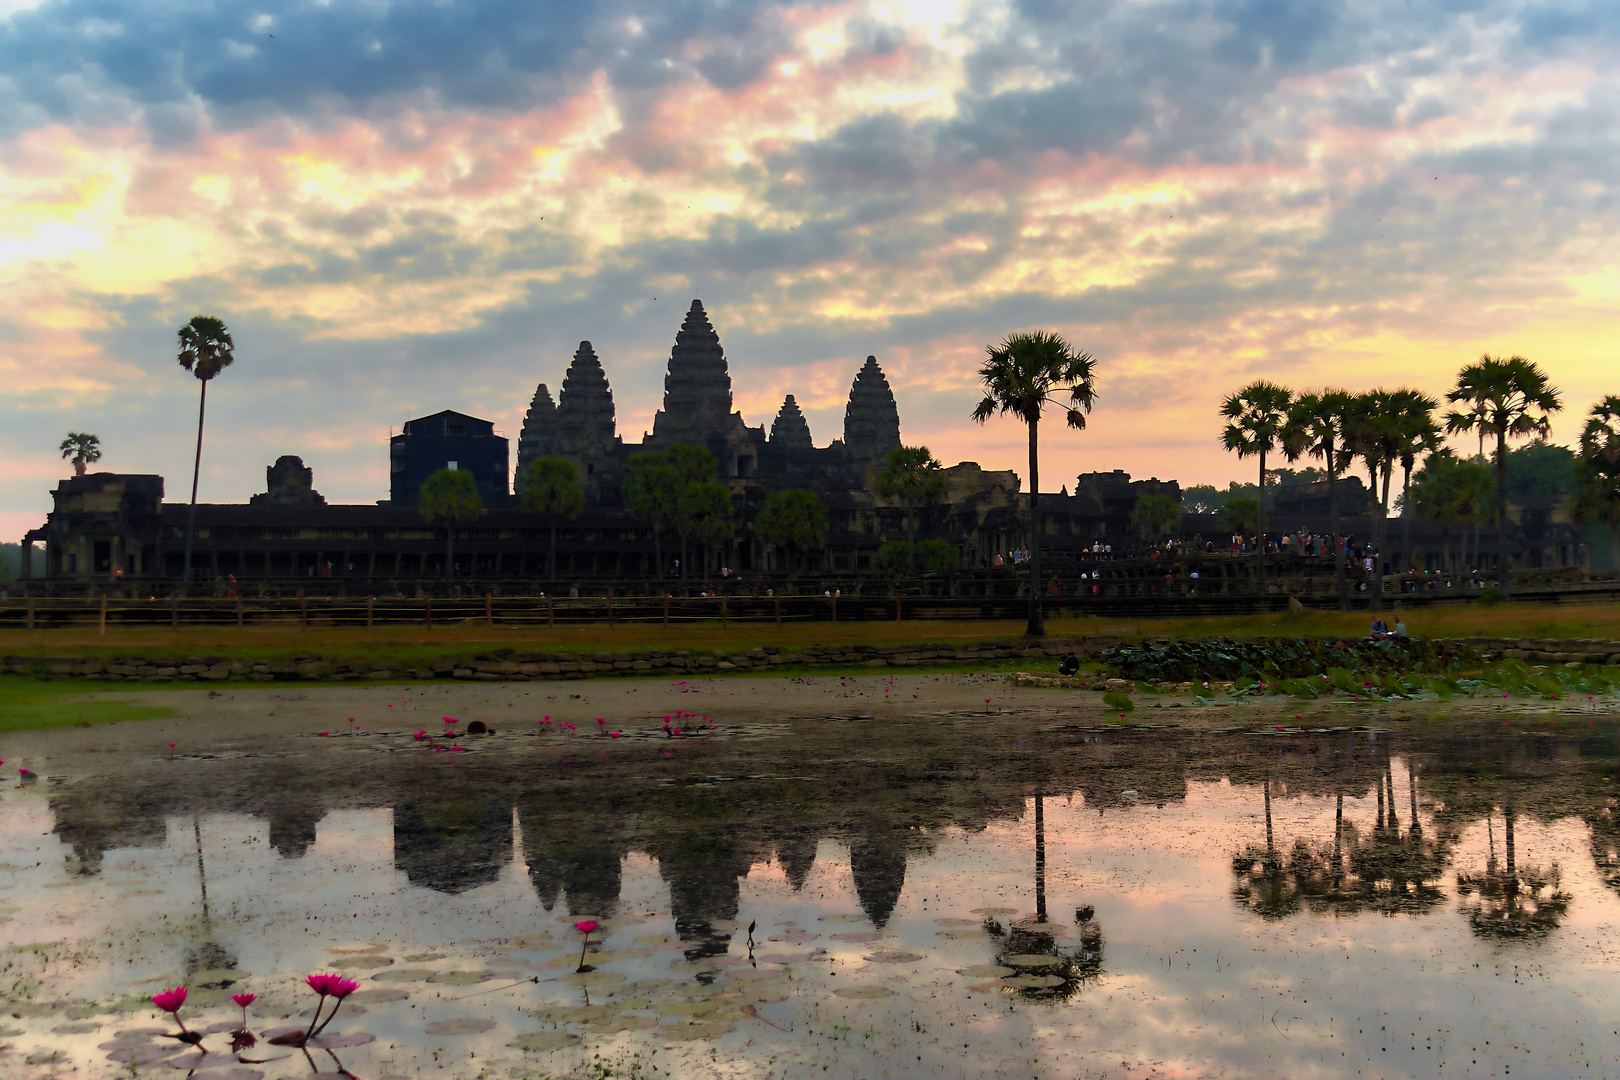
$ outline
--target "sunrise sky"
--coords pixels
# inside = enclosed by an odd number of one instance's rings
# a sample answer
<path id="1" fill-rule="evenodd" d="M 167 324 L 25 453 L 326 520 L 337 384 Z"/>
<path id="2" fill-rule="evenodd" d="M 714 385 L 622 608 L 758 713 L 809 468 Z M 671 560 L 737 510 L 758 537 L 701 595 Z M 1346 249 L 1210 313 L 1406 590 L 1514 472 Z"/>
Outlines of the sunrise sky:
<path id="1" fill-rule="evenodd" d="M 818 445 L 840 436 L 848 387 L 865 355 L 876 354 L 897 391 L 904 437 L 944 459 L 1024 471 L 1024 429 L 969 421 L 983 347 L 1015 329 L 1054 328 L 1097 357 L 1101 396 L 1089 430 L 1045 439 L 1043 489 L 1095 468 L 1220 484 L 1253 471 L 1217 446 L 1219 397 L 1259 374 L 1298 387 L 1408 384 L 1442 395 L 1459 367 L 1488 351 L 1538 360 L 1567 396 L 1553 438 L 1571 443 L 1592 400 L 1619 390 L 1620 3 L 1253 0 L 776 3 L 747 0 L 336 0 L 274 4 L 0 0 L 0 540 L 42 523 L 53 484 L 71 471 L 55 448 L 68 429 L 99 433 L 108 470 L 165 474 L 170 499 L 187 497 L 198 384 L 175 364 L 175 330 L 194 313 L 218 314 L 234 332 L 238 361 L 212 385 L 201 499 L 244 502 L 278 454 L 301 454 L 331 502 L 387 497 L 387 435 L 406 419 L 450 407 L 493 420 L 514 442 L 537 381 L 556 388 L 581 338 L 602 356 L 627 442 L 651 428 L 670 344 L 692 297 L 703 298 L 729 355 L 737 407 L 750 424 L 769 424 L 785 392 L 797 395 Z"/>

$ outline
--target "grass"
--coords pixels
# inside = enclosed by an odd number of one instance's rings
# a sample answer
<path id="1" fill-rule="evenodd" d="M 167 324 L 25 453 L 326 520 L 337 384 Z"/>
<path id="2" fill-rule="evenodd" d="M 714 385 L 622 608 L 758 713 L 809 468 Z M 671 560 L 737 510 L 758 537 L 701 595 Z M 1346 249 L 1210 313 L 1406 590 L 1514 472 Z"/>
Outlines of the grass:
<path id="1" fill-rule="evenodd" d="M 124 701 L 92 700 L 82 684 L 41 682 L 23 677 L 9 676 L 0 679 L 0 733 L 166 718 L 175 715 L 174 710 L 164 707 L 136 704 Z"/>
<path id="2" fill-rule="evenodd" d="M 789 652 L 812 646 L 850 645 L 885 646 L 930 643 L 956 645 L 1021 638 L 1023 621 L 797 622 L 778 628 L 769 623 L 736 623 L 723 628 L 717 620 L 665 627 L 655 624 L 571 625 L 552 628 L 487 626 L 480 620 L 458 625 L 387 627 L 373 629 L 270 627 L 111 628 L 104 636 L 89 628 L 0 632 L 0 655 L 105 657 L 131 654 L 156 657 L 216 656 L 231 659 L 285 660 L 311 653 L 341 664 L 375 660 L 406 668 L 437 659 L 500 650 L 585 653 L 601 651 L 739 651 L 761 646 L 778 646 Z M 1466 636 L 1620 638 L 1620 602 L 1576 605 L 1505 605 L 1402 612 L 1411 635 L 1462 637 Z M 1360 636 L 1366 632 L 1370 614 L 1308 611 L 1302 613 L 1168 619 L 1065 618 L 1048 620 L 1048 637 L 1056 639 L 1094 635 L 1210 637 L 1215 636 Z"/>

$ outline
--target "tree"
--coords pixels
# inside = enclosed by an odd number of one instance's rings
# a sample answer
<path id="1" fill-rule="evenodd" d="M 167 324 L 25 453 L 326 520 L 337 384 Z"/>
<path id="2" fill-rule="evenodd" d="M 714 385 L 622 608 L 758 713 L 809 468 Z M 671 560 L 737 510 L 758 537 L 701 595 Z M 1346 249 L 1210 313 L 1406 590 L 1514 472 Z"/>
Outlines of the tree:
<path id="1" fill-rule="evenodd" d="M 1322 461 L 1328 487 L 1332 551 L 1335 562 L 1335 579 L 1340 611 L 1349 609 L 1349 595 L 1343 553 L 1343 542 L 1339 526 L 1337 480 L 1348 464 L 1343 446 L 1345 417 L 1352 396 L 1344 390 L 1330 389 L 1300 394 L 1291 405 L 1282 440 L 1284 453 L 1291 462 L 1303 457 L 1311 457 Z"/>
<path id="2" fill-rule="evenodd" d="M 1139 530 L 1144 540 L 1151 541 L 1162 537 L 1177 529 L 1181 520 L 1181 505 L 1173 496 L 1161 494 L 1152 494 L 1139 497 L 1130 511 L 1129 522 Z"/>
<path id="3" fill-rule="evenodd" d="M 1496 438 L 1498 556 L 1499 588 L 1504 598 L 1511 595 L 1506 515 L 1508 439 L 1549 434 L 1551 423 L 1549 414 L 1562 408 L 1561 396 L 1536 364 L 1518 355 L 1505 360 L 1484 355 L 1478 363 L 1467 365 L 1458 375 L 1456 386 L 1447 395 L 1448 403 L 1466 402 L 1470 411 L 1456 410 L 1446 415 L 1446 431 L 1452 433 L 1473 430 L 1490 431 Z"/>
<path id="4" fill-rule="evenodd" d="M 1395 410 L 1392 418 L 1395 450 L 1403 470 L 1401 503 L 1402 511 L 1402 560 L 1407 568 L 1411 568 L 1411 515 L 1407 512 L 1413 470 L 1418 457 L 1436 452 L 1442 445 L 1441 431 L 1433 415 L 1439 401 L 1415 390 L 1401 389 L 1391 395 Z"/>
<path id="5" fill-rule="evenodd" d="M 678 528 L 684 512 L 680 508 L 680 502 L 690 494 L 692 487 L 716 480 L 717 464 L 714 454 L 705 446 L 688 444 L 674 444 L 664 451 L 665 458 L 674 471 L 677 509 L 676 522 L 682 542 L 682 577 L 687 575 L 686 545 L 691 533 L 690 529 Z"/>
<path id="6" fill-rule="evenodd" d="M 947 481 L 941 464 L 925 446 L 900 446 L 888 452 L 883 465 L 877 475 L 877 491 L 880 496 L 898 498 L 910 511 L 907 544 L 913 557 L 915 552 L 915 537 L 921 508 L 941 498 L 947 489 Z"/>
<path id="7" fill-rule="evenodd" d="M 77 477 L 85 475 L 87 464 L 92 464 L 100 460 L 102 456 L 99 437 L 91 433 L 69 432 L 60 445 L 59 449 L 64 459 L 71 459 Z"/>
<path id="8" fill-rule="evenodd" d="M 1221 436 L 1222 445 L 1228 450 L 1237 452 L 1240 457 L 1259 456 L 1258 486 L 1263 497 L 1266 485 L 1266 456 L 1279 447 L 1292 399 L 1291 390 L 1265 380 L 1258 380 L 1223 400 L 1221 414 L 1229 421 Z M 1264 560 L 1265 536 L 1264 501 L 1258 504 L 1257 532 L 1259 539 L 1256 550 L 1257 593 L 1264 595 Z"/>
<path id="9" fill-rule="evenodd" d="M 1368 471 L 1370 490 L 1379 507 L 1373 519 L 1374 537 L 1373 577 L 1369 606 L 1372 611 L 1382 611 L 1383 570 L 1388 514 L 1389 487 L 1400 443 L 1393 394 L 1380 389 L 1353 396 L 1346 411 L 1345 439 L 1347 452 L 1363 459 Z"/>
<path id="10" fill-rule="evenodd" d="M 948 571 L 957 568 L 961 562 L 961 554 L 957 546 L 945 540 L 931 539 L 916 544 L 914 559 L 914 571 L 922 573 Z"/>
<path id="11" fill-rule="evenodd" d="M 447 533 L 446 576 L 454 576 L 453 540 L 455 527 L 478 519 L 484 510 L 473 474 L 467 471 L 447 468 L 436 471 L 427 478 L 421 489 L 418 504 L 418 511 L 425 520 L 446 526 Z"/>
<path id="12" fill-rule="evenodd" d="M 1461 562 L 1467 564 L 1467 528 L 1482 516 L 1484 506 L 1490 502 L 1492 480 L 1489 468 L 1477 462 L 1463 459 L 1448 450 L 1439 450 L 1429 456 L 1414 476 L 1408 500 L 1404 505 L 1442 528 L 1445 563 L 1450 564 L 1449 541 L 1450 527 L 1464 525 Z"/>
<path id="13" fill-rule="evenodd" d="M 1256 529 L 1260 518 L 1259 499 L 1244 496 L 1230 499 L 1224 503 L 1219 512 L 1219 517 L 1224 527 L 1232 529 L 1236 533 L 1248 535 Z"/>
<path id="14" fill-rule="evenodd" d="M 790 489 L 771 493 L 755 522 L 755 531 L 762 543 L 772 547 L 783 547 L 802 556 L 810 550 L 818 550 L 826 546 L 829 529 L 829 518 L 825 507 L 814 493 L 805 489 Z"/>
<path id="15" fill-rule="evenodd" d="M 978 372 L 987 392 L 972 414 L 981 425 L 997 413 L 1014 415 L 1027 426 L 1030 481 L 1030 579 L 1027 635 L 1044 636 L 1043 592 L 1040 571 L 1041 524 L 1039 502 L 1038 435 L 1042 412 L 1048 403 L 1064 411 L 1068 428 L 1083 430 L 1096 399 L 1095 360 L 1089 353 L 1076 353 L 1065 339 L 1053 332 L 1010 333 L 999 346 L 987 346 L 988 359 Z"/>
<path id="16" fill-rule="evenodd" d="M 183 571 L 185 580 L 190 580 L 195 514 L 203 437 L 207 384 L 234 360 L 234 343 L 223 321 L 213 316 L 197 315 L 178 330 L 179 352 L 177 358 L 179 365 L 194 375 L 201 383 L 198 432 L 194 465 L 194 474 L 185 535 Z"/>
<path id="17" fill-rule="evenodd" d="M 1610 530 L 1615 570 L 1620 570 L 1620 396 L 1609 395 L 1592 407 L 1580 437 L 1577 471 L 1577 494 L 1574 509 L 1579 520 L 1608 523 Z"/>
<path id="18" fill-rule="evenodd" d="M 681 483 L 676 469 L 665 452 L 643 451 L 630 455 L 625 462 L 625 504 L 632 516 L 649 521 L 652 526 L 658 577 L 665 575 L 661 552 L 661 538 L 663 531 L 675 527 L 679 513 L 678 505 Z"/>
<path id="19" fill-rule="evenodd" d="M 912 572 L 913 562 L 913 553 L 908 543 L 901 541 L 886 541 L 880 545 L 874 555 L 873 566 L 881 574 L 889 577 L 900 578 Z"/>
<path id="20" fill-rule="evenodd" d="M 556 538 L 558 517 L 577 518 L 583 508 L 585 491 L 575 463 L 559 457 L 546 456 L 532 460 L 526 467 L 520 477 L 519 491 L 522 505 L 531 512 L 544 514 L 549 518 L 550 548 L 548 563 L 549 579 L 556 580 Z"/>
<path id="21" fill-rule="evenodd" d="M 1565 447 L 1553 444 L 1544 439 L 1538 438 L 1528 444 L 1509 452 L 1507 466 L 1507 489 L 1510 497 L 1556 497 L 1570 494 L 1574 489 L 1574 473 L 1579 454 Z"/>
<path id="22" fill-rule="evenodd" d="M 734 531 L 733 506 L 729 488 L 718 480 L 687 484 L 679 499 L 679 525 L 683 540 L 690 540 L 703 553 L 705 576 L 708 572 L 708 549 L 730 537 Z"/>

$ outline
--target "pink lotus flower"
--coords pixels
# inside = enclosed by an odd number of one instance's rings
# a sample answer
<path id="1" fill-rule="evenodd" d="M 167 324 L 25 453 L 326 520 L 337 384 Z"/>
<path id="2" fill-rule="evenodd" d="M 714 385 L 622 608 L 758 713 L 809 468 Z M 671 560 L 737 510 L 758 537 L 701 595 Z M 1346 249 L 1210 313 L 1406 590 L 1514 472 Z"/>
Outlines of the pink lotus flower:
<path id="1" fill-rule="evenodd" d="M 618 739 L 622 737 L 622 733 L 617 731 L 608 733 L 611 739 Z"/>
<path id="2" fill-rule="evenodd" d="M 447 716 L 442 718 L 444 723 L 448 725 L 453 725 L 459 722 L 455 719 Z"/>
<path id="3" fill-rule="evenodd" d="M 595 969 L 585 964 L 584 961 L 591 933 L 597 929 L 599 924 L 596 920 L 582 920 L 574 924 L 575 928 L 583 933 L 581 957 L 575 973 L 584 973 Z"/>
<path id="4" fill-rule="evenodd" d="M 334 985 L 341 980 L 341 976 L 334 973 L 328 974 L 311 974 L 306 977 L 306 981 L 310 987 L 323 997 L 330 994 Z"/>
<path id="5" fill-rule="evenodd" d="M 256 995 L 252 993 L 240 993 L 232 995 L 231 1000 L 244 1009 L 245 1009 L 256 1000 Z"/>
<path id="6" fill-rule="evenodd" d="M 414 740 L 421 741 L 428 738 L 427 732 L 424 730 L 420 730 L 412 736 Z"/>
<path id="7" fill-rule="evenodd" d="M 598 929 L 599 923 L 595 920 L 583 920 L 574 924 L 574 928 L 584 934 L 589 935 Z"/>
<path id="8" fill-rule="evenodd" d="M 345 998 L 359 989 L 359 983 L 355 980 L 344 978 L 337 978 L 330 984 L 329 992 L 332 996 L 340 1000 Z"/>
<path id="9" fill-rule="evenodd" d="M 330 737 L 330 731 L 322 731 L 319 736 L 326 737 Z"/>
<path id="10" fill-rule="evenodd" d="M 176 1014 L 186 1001 L 188 990 L 183 986 L 178 986 L 170 990 L 151 995 L 152 1002 L 162 1011 Z"/>

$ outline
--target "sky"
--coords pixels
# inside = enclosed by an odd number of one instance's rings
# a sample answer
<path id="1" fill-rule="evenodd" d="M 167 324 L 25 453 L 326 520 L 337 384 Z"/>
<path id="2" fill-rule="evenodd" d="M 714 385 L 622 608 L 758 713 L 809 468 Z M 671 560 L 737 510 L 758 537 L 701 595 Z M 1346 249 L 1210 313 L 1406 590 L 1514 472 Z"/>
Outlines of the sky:
<path id="1" fill-rule="evenodd" d="M 1542 365 L 1565 396 L 1552 438 L 1570 444 L 1593 400 L 1619 391 L 1620 6 L 1609 0 L 1364 0 L 862 0 L 792 3 L 763 0 L 298 0 L 262 7 L 202 0 L 0 0 L 0 538 L 42 524 L 52 486 L 71 471 L 55 448 L 70 429 L 101 436 L 105 470 L 164 474 L 170 499 L 188 497 L 199 384 L 176 363 L 176 330 L 198 312 L 227 321 L 237 359 L 210 387 L 200 500 L 246 501 L 279 454 L 302 455 L 330 502 L 387 498 L 387 436 L 406 420 L 450 407 L 492 420 L 515 443 L 536 382 L 557 390 L 575 347 L 587 338 L 603 360 L 627 442 L 650 429 L 671 344 L 691 299 L 702 298 L 729 355 L 737 410 L 767 427 L 786 393 L 797 395 L 818 445 L 839 437 L 849 386 L 866 355 L 877 355 L 897 394 L 904 438 L 943 459 L 1025 471 L 1025 430 L 1014 420 L 970 421 L 984 349 L 1014 330 L 1053 329 L 1096 358 L 1098 401 L 1085 431 L 1044 430 L 1041 488 L 1052 491 L 1090 469 L 1223 484 L 1255 470 L 1218 447 L 1220 398 L 1259 376 L 1297 388 L 1411 385 L 1440 396 L 1480 354 L 1525 356 Z"/>

